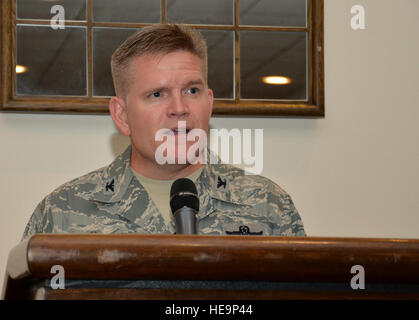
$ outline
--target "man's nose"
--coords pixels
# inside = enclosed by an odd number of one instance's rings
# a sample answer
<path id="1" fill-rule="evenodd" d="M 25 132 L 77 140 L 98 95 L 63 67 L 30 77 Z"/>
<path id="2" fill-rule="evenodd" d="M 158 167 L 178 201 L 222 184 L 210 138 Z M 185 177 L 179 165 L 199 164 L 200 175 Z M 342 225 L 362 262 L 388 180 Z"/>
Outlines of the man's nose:
<path id="1" fill-rule="evenodd" d="M 190 114 L 189 113 L 189 109 L 185 100 L 181 93 L 176 93 L 172 94 L 172 99 L 170 100 L 170 104 L 168 108 L 168 115 L 171 117 L 185 117 Z"/>

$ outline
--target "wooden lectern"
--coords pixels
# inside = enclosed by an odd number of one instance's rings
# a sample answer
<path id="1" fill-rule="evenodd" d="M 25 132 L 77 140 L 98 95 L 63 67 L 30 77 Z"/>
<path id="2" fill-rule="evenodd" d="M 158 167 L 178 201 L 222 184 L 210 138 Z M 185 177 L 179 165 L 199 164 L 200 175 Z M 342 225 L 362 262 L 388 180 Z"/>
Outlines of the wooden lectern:
<path id="1" fill-rule="evenodd" d="M 419 240 L 403 239 L 296 237 L 168 235 L 50 235 L 36 235 L 14 247 L 10 252 L 2 297 L 8 299 L 309 299 L 419 299 Z M 65 289 L 53 289 L 51 278 L 56 275 L 50 269 L 56 265 L 63 266 L 65 273 Z"/>

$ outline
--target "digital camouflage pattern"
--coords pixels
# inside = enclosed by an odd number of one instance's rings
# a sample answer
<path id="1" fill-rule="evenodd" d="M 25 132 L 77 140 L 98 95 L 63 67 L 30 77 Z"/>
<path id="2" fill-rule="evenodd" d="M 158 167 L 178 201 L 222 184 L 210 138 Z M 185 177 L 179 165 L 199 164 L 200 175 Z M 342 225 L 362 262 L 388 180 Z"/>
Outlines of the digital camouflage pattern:
<path id="1" fill-rule="evenodd" d="M 130 166 L 131 145 L 108 166 L 97 170 L 62 185 L 42 200 L 33 213 L 23 235 L 23 239 L 38 233 L 104 233 L 174 234 L 176 230 L 173 220 L 166 224 L 162 215 L 139 181 L 135 177 Z M 210 163 L 204 167 L 200 176 L 195 181 L 200 201 L 200 211 L 198 217 L 198 234 L 212 235 L 241 234 L 292 236 L 305 236 L 302 221 L 289 195 L 277 185 L 265 177 L 254 175 L 245 175 L 243 170 L 231 165 Z"/>

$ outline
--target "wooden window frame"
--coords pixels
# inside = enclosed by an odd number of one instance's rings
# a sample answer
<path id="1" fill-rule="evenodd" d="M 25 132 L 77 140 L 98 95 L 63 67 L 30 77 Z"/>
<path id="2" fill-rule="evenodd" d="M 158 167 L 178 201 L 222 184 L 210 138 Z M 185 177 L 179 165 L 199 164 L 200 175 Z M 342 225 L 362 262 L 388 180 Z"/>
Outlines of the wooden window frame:
<path id="1" fill-rule="evenodd" d="M 214 115 L 232 115 L 314 117 L 324 117 L 324 37 L 324 0 L 308 0 L 308 20 L 306 28 L 282 27 L 251 27 L 238 25 L 238 0 L 235 0 L 235 17 L 233 26 L 188 25 L 193 28 L 211 30 L 234 30 L 235 36 L 235 99 L 214 99 Z M 239 67 L 239 33 L 243 30 L 308 32 L 308 96 L 306 101 L 284 100 L 260 100 L 252 99 L 240 100 Z M 102 22 L 93 22 L 92 1 L 87 0 L 87 21 L 66 21 L 67 26 L 83 26 L 87 27 L 88 72 L 87 97 L 73 96 L 58 97 L 38 96 L 16 96 L 16 79 L 15 75 L 16 55 L 16 25 L 20 23 L 43 25 L 49 25 L 49 20 L 24 20 L 16 19 L 16 0 L 6 0 L 1 2 L 0 12 L 2 17 L 0 36 L 1 47 L 0 58 L 1 64 L 0 111 L 21 112 L 81 113 L 103 114 L 108 112 L 108 104 L 109 98 L 93 97 L 93 49 L 92 45 L 93 35 L 93 27 L 110 27 L 135 28 L 147 26 L 151 24 Z M 162 0 L 162 22 L 166 23 L 166 0 Z"/>

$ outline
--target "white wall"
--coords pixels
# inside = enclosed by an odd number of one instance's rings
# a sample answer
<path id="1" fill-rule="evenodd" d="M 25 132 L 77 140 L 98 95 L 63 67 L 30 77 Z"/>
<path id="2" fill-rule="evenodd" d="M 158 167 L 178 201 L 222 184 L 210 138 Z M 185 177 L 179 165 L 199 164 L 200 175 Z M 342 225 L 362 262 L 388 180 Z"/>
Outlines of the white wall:
<path id="1" fill-rule="evenodd" d="M 264 128 L 264 175 L 275 181 L 291 194 L 303 220 L 309 236 L 378 237 L 419 238 L 419 125 L 419 42 L 417 37 L 419 4 L 418 0 L 325 0 L 325 71 L 326 117 L 322 119 L 250 118 L 214 118 L 211 122 L 212 128 Z M 0 282 L 3 278 L 8 251 L 19 242 L 26 224 L 37 203 L 47 194 L 64 182 L 107 164 L 128 144 L 128 140 L 119 135 L 108 116 L 75 115 L 15 114 L 0 113 Z M 350 28 L 350 8 L 356 4 L 363 4 L 366 10 L 366 30 L 354 31 Z"/>

